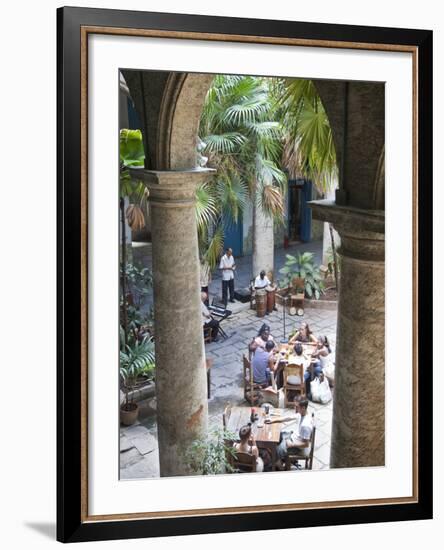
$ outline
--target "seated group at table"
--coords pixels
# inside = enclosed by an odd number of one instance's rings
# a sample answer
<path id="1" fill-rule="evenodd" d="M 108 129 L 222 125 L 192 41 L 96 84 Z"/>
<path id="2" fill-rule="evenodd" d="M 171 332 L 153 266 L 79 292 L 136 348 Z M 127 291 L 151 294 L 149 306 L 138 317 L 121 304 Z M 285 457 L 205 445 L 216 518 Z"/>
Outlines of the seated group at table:
<path id="1" fill-rule="evenodd" d="M 311 399 L 311 383 L 312 373 L 317 381 L 317 385 L 328 385 L 328 381 L 324 377 L 324 369 L 330 368 L 330 357 L 331 350 L 327 336 L 322 336 L 317 340 L 311 331 L 307 323 L 302 323 L 299 329 L 290 339 L 288 345 L 293 352 L 288 359 L 288 364 L 294 364 L 303 365 L 306 394 Z M 277 375 L 282 366 L 282 356 L 275 357 L 275 349 L 276 345 L 267 324 L 262 324 L 258 334 L 249 345 L 249 350 L 253 355 L 252 359 L 253 379 L 254 383 L 264 387 L 271 384 L 271 373 Z M 303 345 L 311 344 L 314 348 L 309 359 L 304 353 Z"/>
<path id="2" fill-rule="evenodd" d="M 253 432 L 251 423 L 242 426 L 239 431 L 239 442 L 234 443 L 233 447 L 235 451 L 246 453 L 255 457 L 256 461 L 256 472 L 268 471 L 272 469 L 282 470 L 290 466 L 289 459 L 290 457 L 303 459 L 309 456 L 311 448 L 311 439 L 313 431 L 313 421 L 311 417 L 308 413 L 308 400 L 303 397 L 298 397 L 294 399 L 294 410 L 290 410 L 283 415 L 271 417 L 265 420 L 265 424 L 279 423 L 283 425 L 282 431 L 280 432 L 279 441 L 276 448 L 275 463 L 270 462 L 271 455 L 270 452 L 262 448 L 258 448 Z M 266 465 L 261 455 L 267 459 Z"/>

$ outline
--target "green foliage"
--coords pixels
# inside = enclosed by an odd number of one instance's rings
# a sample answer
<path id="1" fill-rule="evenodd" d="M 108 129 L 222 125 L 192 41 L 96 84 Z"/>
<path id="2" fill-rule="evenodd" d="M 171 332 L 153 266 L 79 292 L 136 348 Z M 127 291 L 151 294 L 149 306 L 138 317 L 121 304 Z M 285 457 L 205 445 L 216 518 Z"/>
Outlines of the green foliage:
<path id="1" fill-rule="evenodd" d="M 310 298 L 315 297 L 317 300 L 324 291 L 324 285 L 319 268 L 314 262 L 313 257 L 314 257 L 313 253 L 307 252 L 303 253 L 297 253 L 297 257 L 286 253 L 286 261 L 284 267 L 278 271 L 285 276 L 281 283 L 281 287 L 287 287 L 291 285 L 294 277 L 300 277 L 305 279 L 305 294 Z"/>
<path id="2" fill-rule="evenodd" d="M 151 338 L 147 338 L 141 342 L 136 341 L 131 345 L 126 345 L 125 350 L 120 352 L 120 371 L 126 396 L 126 403 L 128 403 L 128 394 L 134 387 L 136 383 L 137 377 L 141 374 L 153 373 L 155 361 L 154 348 L 154 343 Z"/>
<path id="3" fill-rule="evenodd" d="M 141 206 L 146 202 L 147 194 L 147 189 L 143 182 L 139 180 L 136 181 L 131 178 L 128 168 L 143 168 L 145 156 L 141 130 L 120 129 L 120 197 L 129 197 L 131 202 L 135 203 Z"/>
<path id="4" fill-rule="evenodd" d="M 147 268 L 143 268 L 128 262 L 125 267 L 125 271 L 127 284 L 127 291 L 131 292 L 137 309 L 139 309 L 146 303 L 146 298 L 151 292 L 153 282 L 152 277 L 152 272 Z"/>
<path id="5" fill-rule="evenodd" d="M 274 90 L 281 113 L 282 123 L 285 129 L 285 140 L 283 160 L 291 177 L 298 177 L 303 176 L 312 180 L 320 192 L 324 193 L 331 188 L 338 172 L 333 137 L 328 117 L 316 88 L 311 80 L 295 79 L 275 79 L 274 84 Z"/>
<path id="6" fill-rule="evenodd" d="M 198 224 L 200 249 L 207 251 L 204 255 L 214 269 L 217 259 L 214 254 L 215 249 L 219 247 L 219 234 L 215 228 L 225 223 L 236 223 L 247 204 L 249 198 L 253 198 L 258 206 L 269 216 L 283 222 L 283 201 L 286 190 L 286 177 L 279 165 L 282 153 L 282 140 L 283 130 L 278 119 L 269 79 L 250 76 L 217 75 L 208 91 L 201 118 L 199 131 L 202 141 L 201 152 L 209 157 L 208 163 L 210 167 L 216 168 L 217 172 L 205 186 L 205 193 L 200 189 L 196 194 L 197 201 L 196 212 Z"/>
<path id="7" fill-rule="evenodd" d="M 126 167 L 143 167 L 145 156 L 143 144 L 142 132 L 138 130 L 120 129 L 120 162 Z"/>
<path id="8" fill-rule="evenodd" d="M 221 429 L 215 429 L 208 433 L 206 438 L 199 439 L 193 442 L 187 453 L 187 462 L 195 473 L 203 475 L 213 475 L 233 471 L 229 458 L 236 455 L 230 440 L 236 440 L 235 436 Z"/>
<path id="9" fill-rule="evenodd" d="M 334 269 L 335 259 L 337 259 L 337 269 L 338 275 L 340 272 L 340 257 L 336 254 L 333 253 L 333 251 L 332 247 L 329 247 L 326 252 L 327 262 L 328 272 L 329 270 L 330 275 L 334 275 Z"/>

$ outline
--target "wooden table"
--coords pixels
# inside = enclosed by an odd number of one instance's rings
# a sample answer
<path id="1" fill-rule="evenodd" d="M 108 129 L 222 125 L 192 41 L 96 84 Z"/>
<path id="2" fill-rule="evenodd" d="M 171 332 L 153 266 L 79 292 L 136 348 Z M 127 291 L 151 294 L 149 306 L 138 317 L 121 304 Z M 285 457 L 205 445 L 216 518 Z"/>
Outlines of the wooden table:
<path id="1" fill-rule="evenodd" d="M 286 365 L 292 362 L 296 356 L 293 352 L 294 345 L 283 344 L 281 342 L 274 353 L 274 358 L 275 360 L 279 358 L 279 362 L 277 368 L 275 372 L 275 378 L 278 384 L 278 387 L 282 387 L 283 382 L 282 377 L 282 372 Z M 303 354 L 306 359 L 311 361 L 312 354 L 316 349 L 316 343 L 303 343 L 301 342 L 303 350 Z M 287 356 L 282 354 L 282 352 L 288 350 L 289 348 L 293 351 Z M 309 368 L 311 373 L 311 377 L 313 378 L 312 367 L 312 362 Z"/>
<path id="2" fill-rule="evenodd" d="M 276 448 L 279 443 L 281 431 L 283 424 L 281 422 L 269 424 L 264 423 L 263 427 L 258 427 L 258 420 L 252 424 L 252 433 L 259 448 L 265 448 L 270 450 L 272 457 L 273 471 L 277 456 Z M 227 425 L 227 431 L 235 433 L 237 441 L 239 429 L 250 422 L 251 407 L 238 407 L 232 407 L 230 416 Z M 273 416 L 285 416 L 284 410 L 275 408 L 272 410 Z M 259 419 L 264 414 L 263 409 L 259 408 L 254 408 L 259 415 Z"/>

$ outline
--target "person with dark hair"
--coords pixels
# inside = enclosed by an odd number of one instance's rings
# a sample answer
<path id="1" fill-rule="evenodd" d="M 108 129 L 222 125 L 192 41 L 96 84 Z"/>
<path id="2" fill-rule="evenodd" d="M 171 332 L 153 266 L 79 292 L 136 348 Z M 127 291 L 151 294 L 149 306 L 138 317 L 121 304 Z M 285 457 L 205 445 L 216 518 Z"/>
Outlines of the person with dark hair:
<path id="1" fill-rule="evenodd" d="M 254 437 L 251 431 L 251 424 L 249 424 L 242 426 L 239 431 L 239 436 L 240 442 L 234 445 L 234 450 L 252 455 L 256 458 L 256 472 L 262 472 L 264 469 L 264 463 L 262 459 L 259 455 L 259 451 L 256 445 Z"/>
<path id="2" fill-rule="evenodd" d="M 306 395 L 310 397 L 311 389 L 310 384 L 313 372 L 313 377 L 319 376 L 322 372 L 322 368 L 319 360 L 315 358 L 311 360 L 307 359 L 303 354 L 303 348 L 301 343 L 297 342 L 294 347 L 294 355 L 289 363 L 299 364 L 303 365 L 304 371 L 304 378 L 306 391 Z M 289 378 L 289 382 L 291 385 L 291 381 Z"/>
<path id="3" fill-rule="evenodd" d="M 270 332 L 270 326 L 264 322 L 258 332 L 258 334 L 252 341 L 249 346 L 249 351 L 253 352 L 259 347 L 265 349 L 265 344 L 269 341 L 275 342 Z"/>
<path id="4" fill-rule="evenodd" d="M 228 299 L 228 289 L 230 296 L 230 302 L 234 303 L 234 270 L 236 269 L 236 265 L 234 259 L 231 248 L 227 248 L 225 254 L 221 257 L 219 268 L 222 272 L 222 300 L 226 308 Z"/>
<path id="5" fill-rule="evenodd" d="M 326 366 L 329 361 L 328 357 L 331 352 L 330 345 L 327 336 L 321 336 L 318 342 L 315 350 L 312 354 L 312 358 L 316 358 L 319 359 L 322 370 Z"/>
<path id="6" fill-rule="evenodd" d="M 299 330 L 293 335 L 289 341 L 289 344 L 295 344 L 296 342 L 307 343 L 311 342 L 316 343 L 317 341 L 316 337 L 315 337 L 310 329 L 309 325 L 303 321 L 300 326 Z"/>
<path id="7" fill-rule="evenodd" d="M 276 465 L 279 470 L 284 468 L 283 462 L 287 459 L 288 454 L 297 455 L 304 457 L 308 456 L 310 449 L 310 444 L 313 427 L 312 419 L 308 413 L 308 400 L 305 398 L 294 398 L 294 413 L 283 417 L 266 420 L 267 423 L 281 422 L 288 423 L 285 429 L 281 434 L 281 439 L 277 449 L 279 460 Z"/>
<path id="8" fill-rule="evenodd" d="M 264 349 L 261 345 L 257 347 L 254 353 L 252 361 L 253 377 L 254 384 L 265 385 L 269 385 L 271 380 L 271 372 L 276 370 L 276 364 L 273 358 L 273 349 L 275 346 L 274 341 L 270 340 L 266 342 Z"/>
<path id="9" fill-rule="evenodd" d="M 262 270 L 255 280 L 254 287 L 256 290 L 260 289 L 264 289 L 267 287 L 271 286 L 271 283 L 266 274 L 265 270 Z"/>

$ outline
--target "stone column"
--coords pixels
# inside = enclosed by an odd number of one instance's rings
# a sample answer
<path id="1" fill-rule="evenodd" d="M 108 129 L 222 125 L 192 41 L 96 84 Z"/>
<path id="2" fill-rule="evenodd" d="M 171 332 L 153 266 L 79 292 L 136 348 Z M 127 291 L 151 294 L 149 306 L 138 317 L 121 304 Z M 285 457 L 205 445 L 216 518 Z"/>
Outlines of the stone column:
<path id="1" fill-rule="evenodd" d="M 252 271 L 252 277 L 256 277 L 264 269 L 266 273 L 274 271 L 274 222 L 272 217 L 267 216 L 257 204 L 253 202 L 253 236 Z"/>
<path id="2" fill-rule="evenodd" d="M 205 180 L 214 171 L 206 169 L 169 172 L 152 171 L 132 172 L 135 177 L 140 177 L 148 184 L 152 226 L 152 248 L 156 369 L 157 423 L 161 477 L 192 474 L 186 456 L 192 442 L 206 434 L 208 420 L 207 387 L 202 325 L 197 231 L 195 213 L 195 190 L 197 185 Z"/>
<path id="3" fill-rule="evenodd" d="M 364 210 L 348 207 L 340 207 L 326 201 L 315 201 L 312 205 L 314 216 L 325 221 L 331 221 L 341 237 L 339 252 L 341 265 L 337 328 L 335 383 L 330 467 L 334 468 L 376 466 L 383 466 L 385 462 L 385 259 L 384 211 Z"/>

